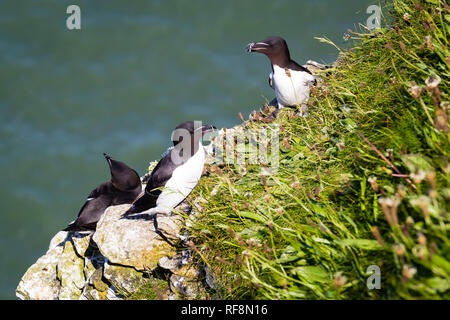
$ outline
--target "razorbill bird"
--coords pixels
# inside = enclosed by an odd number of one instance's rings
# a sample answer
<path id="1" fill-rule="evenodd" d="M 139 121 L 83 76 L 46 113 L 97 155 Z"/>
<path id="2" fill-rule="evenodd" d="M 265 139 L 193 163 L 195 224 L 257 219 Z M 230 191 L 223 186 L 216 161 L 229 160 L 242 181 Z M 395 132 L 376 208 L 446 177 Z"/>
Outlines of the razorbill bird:
<path id="1" fill-rule="evenodd" d="M 153 170 L 149 178 L 143 195 L 135 201 L 128 211 L 124 213 L 124 216 L 140 213 L 150 214 L 159 213 L 169 213 L 189 195 L 198 182 L 202 174 L 206 157 L 205 150 L 202 144 L 202 138 L 205 133 L 215 130 L 216 128 L 210 125 L 202 125 L 198 122 L 189 121 L 182 123 L 176 127 L 172 134 L 173 148 L 169 148 L 167 153 L 158 163 Z"/>
<path id="2" fill-rule="evenodd" d="M 310 86 L 315 83 L 315 78 L 308 69 L 300 65 L 291 59 L 288 47 L 286 42 L 282 37 L 272 36 L 261 41 L 249 43 L 246 47 L 246 52 L 259 52 L 265 54 L 270 59 L 272 70 L 269 76 L 269 85 L 275 90 L 278 107 L 280 109 L 289 106 L 296 106 L 300 107 L 307 103 L 310 93 Z"/>
<path id="3" fill-rule="evenodd" d="M 131 203 L 138 197 L 142 190 L 141 180 L 137 172 L 122 162 L 113 159 L 105 153 L 104 154 L 110 168 L 111 180 L 101 184 L 89 194 L 87 200 L 79 212 L 77 219 L 62 231 L 86 231 L 95 230 L 97 223 L 107 207 L 117 205 Z"/>

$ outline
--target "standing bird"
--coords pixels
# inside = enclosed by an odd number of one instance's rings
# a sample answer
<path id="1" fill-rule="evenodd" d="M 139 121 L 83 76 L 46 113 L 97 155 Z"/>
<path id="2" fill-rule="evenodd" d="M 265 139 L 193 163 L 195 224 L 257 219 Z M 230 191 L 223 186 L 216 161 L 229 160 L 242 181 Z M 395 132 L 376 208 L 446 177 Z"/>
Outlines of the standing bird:
<path id="1" fill-rule="evenodd" d="M 129 167 L 124 163 L 113 159 L 104 152 L 104 155 L 110 167 L 111 180 L 101 184 L 90 193 L 85 203 L 81 209 L 76 220 L 62 231 L 92 231 L 96 229 L 97 223 L 107 207 L 117 205 L 131 203 L 138 197 L 142 190 L 141 180 L 137 172 Z"/>
<path id="2" fill-rule="evenodd" d="M 217 129 L 213 126 L 209 125 L 201 125 L 197 122 L 187 121 L 177 126 L 173 132 L 172 136 L 173 148 L 169 149 L 168 153 L 160 160 L 153 170 L 149 178 L 143 195 L 135 201 L 128 211 L 124 213 L 124 216 L 140 213 L 152 214 L 155 213 L 169 213 L 189 195 L 198 182 L 202 174 L 206 157 L 205 151 L 202 142 L 202 138 L 205 133 Z"/>
<path id="3" fill-rule="evenodd" d="M 310 86 L 314 84 L 316 80 L 309 70 L 292 60 L 291 59 L 288 47 L 286 42 L 282 37 L 272 36 L 255 43 L 249 43 L 246 47 L 246 52 L 259 52 L 267 55 L 271 62 L 272 71 L 269 76 L 269 85 L 276 91 L 276 97 L 279 109 L 289 106 L 297 106 L 301 107 L 306 103 L 309 98 L 310 92 Z"/>

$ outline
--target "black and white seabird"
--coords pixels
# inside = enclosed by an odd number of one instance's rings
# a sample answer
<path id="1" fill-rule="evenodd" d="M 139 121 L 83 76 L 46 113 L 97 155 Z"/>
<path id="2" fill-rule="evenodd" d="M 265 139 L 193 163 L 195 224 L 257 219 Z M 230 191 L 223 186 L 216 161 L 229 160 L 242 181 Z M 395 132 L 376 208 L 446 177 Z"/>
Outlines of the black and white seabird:
<path id="1" fill-rule="evenodd" d="M 188 121 L 177 126 L 173 132 L 172 136 L 173 148 L 169 149 L 167 154 L 160 160 L 153 170 L 149 178 L 143 195 L 136 200 L 124 216 L 140 213 L 150 214 L 161 213 L 169 213 L 188 196 L 197 184 L 202 174 L 206 157 L 206 153 L 202 144 L 202 138 L 205 133 L 217 129 L 213 126 L 209 125 L 202 125 L 198 122 Z"/>
<path id="2" fill-rule="evenodd" d="M 117 205 L 131 203 L 138 197 L 142 190 L 141 180 L 137 172 L 122 162 L 113 159 L 105 153 L 104 155 L 110 167 L 111 180 L 101 184 L 89 194 L 87 200 L 81 209 L 76 220 L 62 231 L 88 231 L 95 230 L 97 223 L 107 207 Z"/>
<path id="3" fill-rule="evenodd" d="M 249 43 L 246 47 L 246 52 L 259 52 L 265 54 L 270 59 L 272 67 L 272 71 L 269 76 L 269 85 L 276 91 L 276 97 L 279 109 L 289 106 L 296 106 L 300 107 L 307 103 L 310 93 L 310 86 L 315 83 L 315 78 L 308 69 L 300 65 L 291 59 L 288 47 L 286 42 L 282 37 L 272 36 L 255 43 Z"/>

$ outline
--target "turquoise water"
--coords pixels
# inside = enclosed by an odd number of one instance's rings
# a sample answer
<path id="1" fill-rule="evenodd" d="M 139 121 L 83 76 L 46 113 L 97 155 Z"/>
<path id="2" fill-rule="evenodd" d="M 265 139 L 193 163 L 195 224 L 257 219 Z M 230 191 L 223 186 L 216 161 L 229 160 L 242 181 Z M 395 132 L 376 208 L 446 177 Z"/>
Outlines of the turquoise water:
<path id="1" fill-rule="evenodd" d="M 343 36 L 346 31 L 367 20 L 366 8 L 377 1 L 350 0 L 244 1 L 201 1 L 25 0 L 0 0 L 0 7 L 0 266 L 0 299 L 14 299 L 16 286 L 26 269 L 46 251 L 51 237 L 75 218 L 88 193 L 100 183 L 109 179 L 108 166 L 101 153 L 105 152 L 133 167 L 142 175 L 151 160 L 158 159 L 168 146 L 172 128 L 184 120 L 201 120 L 219 127 L 229 127 L 239 123 L 238 111 L 246 117 L 256 107 L 273 98 L 273 90 L 266 84 L 270 66 L 268 60 L 262 55 L 245 53 L 244 48 L 248 42 L 260 40 L 270 35 L 281 35 L 288 41 L 293 59 L 300 63 L 313 59 L 320 62 L 332 62 L 337 56 L 336 49 L 312 38 L 316 36 L 325 36 L 345 47 Z M 68 31 L 66 27 L 66 7 L 75 3 L 81 7 L 81 30 Z"/>

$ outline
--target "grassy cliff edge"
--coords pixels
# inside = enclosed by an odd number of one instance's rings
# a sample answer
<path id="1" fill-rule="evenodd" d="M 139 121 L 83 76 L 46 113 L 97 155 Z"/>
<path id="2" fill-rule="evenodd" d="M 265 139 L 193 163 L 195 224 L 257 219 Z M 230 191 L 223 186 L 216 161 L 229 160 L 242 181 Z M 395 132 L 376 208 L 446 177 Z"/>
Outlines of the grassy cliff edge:
<path id="1" fill-rule="evenodd" d="M 294 110 L 282 109 L 274 123 L 280 127 L 280 169 L 274 174 L 261 177 L 259 165 L 211 165 L 191 196 L 191 201 L 201 203 L 201 210 L 189 228 L 192 248 L 214 276 L 216 290 L 211 297 L 228 299 L 450 299 L 450 267 L 449 218 L 450 189 L 448 100 L 450 54 L 448 43 L 450 28 L 450 7 L 442 0 L 393 0 L 388 8 L 391 24 L 385 28 L 349 34 L 356 44 L 351 50 L 341 51 L 335 66 L 323 76 L 323 82 L 315 88 L 309 103 L 308 117 L 296 117 Z M 246 121 L 239 127 L 256 129 L 268 126 L 266 122 Z M 368 289 L 375 273 L 380 269 L 381 289 Z"/>

